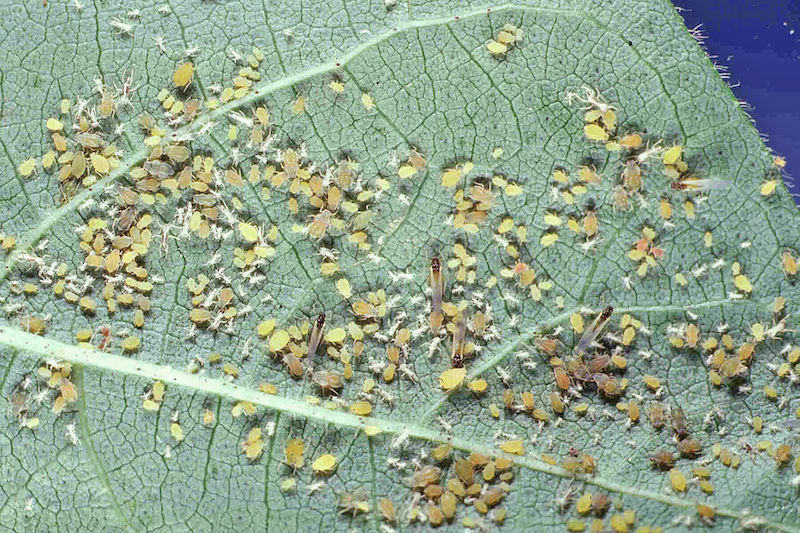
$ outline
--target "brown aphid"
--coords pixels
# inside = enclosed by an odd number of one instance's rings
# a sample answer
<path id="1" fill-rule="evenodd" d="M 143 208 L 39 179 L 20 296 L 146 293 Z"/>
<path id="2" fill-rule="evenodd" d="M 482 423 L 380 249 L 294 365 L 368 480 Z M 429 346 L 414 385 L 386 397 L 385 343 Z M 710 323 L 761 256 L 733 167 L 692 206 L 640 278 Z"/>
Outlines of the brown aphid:
<path id="1" fill-rule="evenodd" d="M 312 374 L 312 381 L 324 391 L 334 394 L 338 394 L 337 390 L 343 387 L 343 380 L 342 375 L 337 372 L 328 371 L 326 370 L 318 370 Z"/>
<path id="2" fill-rule="evenodd" d="M 302 364 L 298 358 L 292 354 L 288 353 L 283 355 L 284 359 L 284 363 L 287 367 L 291 375 L 295 378 L 301 378 L 304 374 L 305 370 Z"/>
<path id="3" fill-rule="evenodd" d="M 458 477 L 463 483 L 463 484 L 468 486 L 472 484 L 474 476 L 474 469 L 472 463 L 466 459 L 462 457 L 457 460 L 455 464 L 455 470 Z"/>
<path id="4" fill-rule="evenodd" d="M 659 451 L 649 456 L 652 464 L 661 470 L 667 470 L 671 469 L 674 465 L 675 460 L 673 455 L 671 452 L 663 451 Z"/>
<path id="5" fill-rule="evenodd" d="M 441 525 L 444 521 L 444 515 L 441 509 L 436 505 L 432 503 L 428 503 L 427 510 L 428 518 L 430 523 L 433 527 L 437 527 Z"/>
<path id="6" fill-rule="evenodd" d="M 778 468 L 782 467 L 787 464 L 790 458 L 791 452 L 791 445 L 784 443 L 779 446 L 775 451 L 774 460 L 776 461 Z"/>
<path id="7" fill-rule="evenodd" d="M 579 458 L 581 462 L 581 468 L 583 472 L 589 474 L 593 474 L 596 467 L 596 463 L 594 457 L 588 454 L 581 454 Z"/>
<path id="8" fill-rule="evenodd" d="M 441 474 L 441 469 L 438 467 L 428 465 L 417 471 L 412 475 L 413 488 L 419 488 L 423 489 L 429 485 L 438 481 Z"/>
<path id="9" fill-rule="evenodd" d="M 390 523 L 394 523 L 396 519 L 396 510 L 394 505 L 392 501 L 388 498 L 383 498 L 378 501 L 378 508 L 382 515 L 384 520 Z"/>
<path id="10" fill-rule="evenodd" d="M 562 390 L 567 390 L 570 385 L 570 380 L 569 376 L 565 370 L 561 367 L 557 367 L 553 370 L 554 372 L 555 380 L 558 387 Z"/>
<path id="11" fill-rule="evenodd" d="M 588 209 L 584 217 L 583 222 L 583 228 L 584 232 L 588 237 L 592 237 L 597 234 L 599 223 L 596 213 L 594 209 Z"/>
<path id="12" fill-rule="evenodd" d="M 687 420 L 684 413 L 682 409 L 676 407 L 672 407 L 670 411 L 670 415 L 672 427 L 675 432 L 679 438 L 683 438 L 688 435 Z"/>
<path id="13" fill-rule="evenodd" d="M 542 351 L 549 356 L 553 357 L 557 355 L 558 345 L 557 341 L 555 339 L 548 337 L 538 337 L 534 339 L 534 341 L 537 348 Z"/>
<path id="14" fill-rule="evenodd" d="M 715 509 L 707 505 L 698 503 L 697 506 L 697 512 L 703 522 L 709 525 L 713 524 L 715 516 Z"/>
<path id="15" fill-rule="evenodd" d="M 445 491 L 440 500 L 441 509 L 446 519 L 451 520 L 455 515 L 456 508 L 457 504 L 457 500 L 455 495 L 449 491 Z"/>
<path id="16" fill-rule="evenodd" d="M 678 442 L 676 446 L 680 453 L 688 457 L 695 457 L 701 453 L 702 446 L 699 440 L 691 438 L 688 438 Z"/>
<path id="17" fill-rule="evenodd" d="M 608 366 L 611 362 L 611 357 L 604 353 L 599 353 L 589 361 L 588 366 L 589 372 L 592 374 L 604 372 Z"/>
<path id="18" fill-rule="evenodd" d="M 499 487 L 495 487 L 483 495 L 482 499 L 488 507 L 492 507 L 500 503 L 505 495 L 505 491 Z"/>
<path id="19" fill-rule="evenodd" d="M 592 493 L 592 504 L 591 508 L 593 513 L 597 516 L 602 516 L 607 510 L 609 506 L 610 501 L 606 493 Z"/>
<path id="20" fill-rule="evenodd" d="M 432 501 L 438 500 L 444 491 L 442 485 L 436 483 L 426 486 L 423 492 L 426 497 L 427 498 Z"/>
<path id="21" fill-rule="evenodd" d="M 651 424 L 654 428 L 659 429 L 663 427 L 665 423 L 666 419 L 666 413 L 664 404 L 660 402 L 655 402 L 650 405 L 648 416 Z"/>

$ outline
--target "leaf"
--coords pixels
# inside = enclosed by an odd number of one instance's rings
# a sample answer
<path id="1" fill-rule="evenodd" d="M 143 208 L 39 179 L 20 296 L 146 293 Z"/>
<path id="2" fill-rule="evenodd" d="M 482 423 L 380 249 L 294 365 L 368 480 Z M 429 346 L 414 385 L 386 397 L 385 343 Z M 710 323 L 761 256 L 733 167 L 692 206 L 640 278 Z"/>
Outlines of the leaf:
<path id="1" fill-rule="evenodd" d="M 602 517 L 604 529 L 649 526 L 681 531 L 708 519 L 725 531 L 741 528 L 800 531 L 795 508 L 797 397 L 796 271 L 783 270 L 798 253 L 798 213 L 782 182 L 768 195 L 761 187 L 782 177 L 757 132 L 669 3 L 606 2 L 568 8 L 532 4 L 497 5 L 320 3 L 299 17 L 293 3 L 265 11 L 206 3 L 129 12 L 74 1 L 0 10 L 5 27 L 0 136 L 3 145 L 0 246 L 6 256 L 0 270 L 3 425 L 0 530 L 247 531 L 379 530 L 396 510 L 395 529 L 463 529 L 561 531 L 590 525 L 586 505 L 607 496 L 615 503 Z M 445 288 L 436 338 L 429 329 L 428 271 L 433 256 L 441 260 Z M 463 361 L 468 386 L 443 392 L 438 377 Z M 312 364 L 305 355 L 314 322 L 322 312 L 326 332 Z M 305 442 L 305 463 L 285 464 L 287 442 Z M 679 455 L 677 436 L 702 444 L 698 458 Z M 452 349 L 456 316 L 468 319 L 468 329 Z M 589 333 L 577 357 L 576 312 Z M 452 446 L 437 464 L 431 450 L 444 444 Z M 660 401 L 673 419 L 658 418 Z M 613 307 L 607 324 L 598 314 Z"/>

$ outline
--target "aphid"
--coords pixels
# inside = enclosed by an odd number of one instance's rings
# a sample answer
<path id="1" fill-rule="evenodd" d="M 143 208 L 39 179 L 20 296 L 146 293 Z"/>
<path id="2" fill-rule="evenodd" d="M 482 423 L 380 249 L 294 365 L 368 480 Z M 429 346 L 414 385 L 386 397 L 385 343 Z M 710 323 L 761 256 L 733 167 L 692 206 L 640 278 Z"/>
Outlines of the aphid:
<path id="1" fill-rule="evenodd" d="M 428 465 L 416 471 L 413 475 L 411 480 L 414 489 L 424 489 L 429 485 L 437 482 L 441 475 L 441 468 L 434 466 Z"/>
<path id="2" fill-rule="evenodd" d="M 429 282 L 432 292 L 432 312 L 437 313 L 442 313 L 442 303 L 445 285 L 444 274 L 441 268 L 441 264 L 438 257 L 433 257 L 431 260 L 429 278 Z"/>
<path id="3" fill-rule="evenodd" d="M 588 237 L 592 237 L 596 234 L 598 230 L 598 226 L 599 222 L 594 209 L 589 209 L 584 217 L 583 222 L 583 231 Z"/>
<path id="4" fill-rule="evenodd" d="M 304 375 L 305 371 L 304 367 L 298 358 L 294 355 L 290 353 L 286 353 L 283 355 L 284 363 L 288 369 L 291 375 L 295 378 L 300 378 Z"/>
<path id="5" fill-rule="evenodd" d="M 248 459 L 253 460 L 257 459 L 262 453 L 264 445 L 262 438 L 262 431 L 260 427 L 256 427 L 251 429 L 246 440 L 241 442 L 242 451 L 244 452 Z"/>
<path id="6" fill-rule="evenodd" d="M 194 72 L 194 65 L 190 62 L 186 62 L 176 69 L 173 76 L 173 81 L 176 86 L 184 89 L 188 87 L 192 81 Z"/>
<path id="7" fill-rule="evenodd" d="M 316 459 L 312 465 L 312 468 L 316 474 L 325 475 L 332 473 L 336 465 L 336 459 L 334 455 L 330 454 L 324 454 Z"/>
<path id="8" fill-rule="evenodd" d="M 320 313 L 315 320 L 309 340 L 308 349 L 308 353 L 309 361 L 312 362 L 316 353 L 323 336 L 325 321 L 326 317 L 325 313 Z"/>
<path id="9" fill-rule="evenodd" d="M 797 261 L 789 251 L 785 251 L 781 256 L 783 271 L 788 275 L 793 275 L 797 274 L 798 268 Z"/>
<path id="10" fill-rule="evenodd" d="M 648 416 L 652 426 L 657 429 L 660 429 L 664 424 L 666 420 L 666 413 L 664 404 L 660 402 L 655 402 L 650 405 Z"/>
<path id="11" fill-rule="evenodd" d="M 685 477 L 683 473 L 676 469 L 672 468 L 669 473 L 670 479 L 673 489 L 677 492 L 682 492 L 686 490 L 687 486 L 687 482 Z"/>
<path id="12" fill-rule="evenodd" d="M 466 320 L 462 312 L 459 312 L 455 318 L 455 330 L 453 333 L 453 337 L 451 351 L 452 368 L 459 368 L 463 367 L 464 361 L 464 351 L 467 325 Z"/>
<path id="13" fill-rule="evenodd" d="M 599 314 L 583 334 L 578 344 L 575 348 L 575 354 L 578 356 L 582 356 L 586 350 L 588 348 L 592 345 L 610 318 L 613 311 L 613 306 L 608 306 Z"/>
<path id="14" fill-rule="evenodd" d="M 779 446 L 775 451 L 774 459 L 776 462 L 779 468 L 785 465 L 789 461 L 791 452 L 791 445 L 784 443 Z"/>
<path id="15" fill-rule="evenodd" d="M 343 386 L 342 375 L 336 372 L 324 370 L 320 370 L 312 374 L 312 381 L 323 390 L 337 395 L 336 389 L 340 389 Z"/>
<path id="16" fill-rule="evenodd" d="M 695 457 L 702 451 L 702 446 L 700 442 L 696 439 L 689 438 L 678 442 L 676 446 L 680 453 L 686 456 L 691 457 Z"/>
<path id="17" fill-rule="evenodd" d="M 439 384 L 444 391 L 448 392 L 459 388 L 465 377 L 467 372 L 465 368 L 461 367 L 454 367 L 443 372 L 439 377 Z"/>
<path id="18" fill-rule="evenodd" d="M 674 455 L 670 452 L 664 451 L 660 451 L 651 455 L 650 459 L 654 466 L 662 470 L 671 469 L 674 465 Z"/>
<path id="19" fill-rule="evenodd" d="M 673 181 L 670 186 L 674 190 L 689 192 L 704 192 L 714 190 L 721 190 L 726 188 L 733 182 L 726 180 L 703 179 L 692 177 L 686 177 L 678 181 Z"/>
<path id="20" fill-rule="evenodd" d="M 632 400 L 628 402 L 628 411 L 629 419 L 631 423 L 635 423 L 639 420 L 640 414 L 640 409 L 636 401 Z"/>
<path id="21" fill-rule="evenodd" d="M 632 192 L 637 192 L 641 190 L 642 186 L 642 171 L 636 158 L 633 158 L 626 161 L 621 177 L 623 185 L 626 189 Z"/>
<path id="22" fill-rule="evenodd" d="M 349 407 L 350 412 L 358 416 L 368 416 L 372 411 L 372 407 L 370 403 L 362 400 L 354 403 Z"/>
<path id="23" fill-rule="evenodd" d="M 673 406 L 670 410 L 670 414 L 671 422 L 673 429 L 680 439 L 688 435 L 687 420 L 684 413 L 682 409 Z"/>
<path id="24" fill-rule="evenodd" d="M 340 497 L 339 507 L 343 509 L 338 513 L 341 514 L 352 511 L 354 516 L 359 512 L 368 513 L 370 509 L 366 495 L 360 492 L 350 493 L 345 492 Z"/>

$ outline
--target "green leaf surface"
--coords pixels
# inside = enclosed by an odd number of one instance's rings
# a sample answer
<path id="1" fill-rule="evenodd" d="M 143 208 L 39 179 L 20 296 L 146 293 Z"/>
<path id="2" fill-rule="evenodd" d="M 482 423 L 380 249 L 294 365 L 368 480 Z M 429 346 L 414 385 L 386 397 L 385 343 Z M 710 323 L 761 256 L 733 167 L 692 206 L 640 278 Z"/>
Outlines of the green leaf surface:
<path id="1" fill-rule="evenodd" d="M 137 12 L 105 3 L 52 2 L 0 6 L 4 60 L 0 73 L 0 242 L 4 256 L 0 274 L 0 383 L 3 417 L 0 462 L 0 531 L 410 531 L 431 529 L 442 503 L 415 485 L 414 473 L 437 464 L 446 490 L 458 460 L 474 453 L 514 459 L 510 480 L 476 467 L 476 493 L 457 500 L 456 515 L 438 530 L 563 531 L 596 518 L 582 513 L 577 500 L 586 493 L 609 495 L 603 528 L 681 531 L 703 524 L 696 505 L 713 506 L 717 530 L 799 531 L 797 492 L 796 402 L 797 284 L 784 262 L 798 255 L 797 212 L 767 147 L 671 3 L 634 1 L 508 4 L 371 2 L 141 4 Z M 326 313 L 325 333 L 344 328 L 344 343 L 322 339 L 314 368 L 343 373 L 350 357 L 353 375 L 332 395 L 312 381 L 308 356 L 300 380 L 291 376 L 266 324 L 285 331 L 302 355 L 318 313 Z M 467 316 L 465 380 L 455 391 L 443 392 L 438 377 L 449 368 L 457 319 L 447 314 L 438 338 L 430 331 L 429 265 L 439 256 L 446 281 L 443 299 Z M 689 434 L 703 445 L 698 458 L 681 456 L 670 422 L 656 430 L 647 417 L 656 401 L 685 410 Z M 645 142 L 638 149 L 614 151 L 584 135 L 585 111 L 607 110 L 612 105 L 617 124 L 599 124 L 614 140 L 638 131 Z M 675 190 L 661 157 L 673 145 L 681 145 L 685 175 L 733 182 L 709 193 Z M 160 156 L 186 183 L 140 180 L 158 143 L 189 147 L 186 163 Z M 573 353 L 583 334 L 573 329 L 579 313 L 586 329 L 607 305 L 614 314 L 582 358 Z M 46 123 L 51 116 L 63 122 L 68 155 L 43 169 L 43 157 L 56 147 Z M 688 483 L 679 491 L 649 457 L 670 450 Z M 111 268 L 115 236 L 134 237 L 139 254 Z M 194 119 L 165 112 L 165 96 L 202 103 Z M 572 374 L 569 391 L 557 388 L 547 340 Z M 385 378 L 396 337 L 404 327 L 410 332 L 392 380 Z M 626 160 L 642 158 L 642 190 L 621 178 Z M 304 441 L 303 467 L 289 467 L 284 449 L 291 438 Z M 286 172 L 292 149 L 304 170 L 281 185 L 267 167 Z M 190 56 L 195 69 L 191 86 L 177 89 L 172 76 Z M 270 111 L 261 144 L 251 142 L 258 106 Z M 504 29 L 520 38 L 497 55 L 487 47 Z M 104 148 L 80 148 L 81 116 Z M 80 152 L 86 157 L 87 172 L 59 179 Z M 226 103 L 224 96 L 238 75 L 253 85 Z M 692 469 L 707 466 L 714 493 L 704 492 Z M 251 460 L 244 454 L 259 427 L 264 450 Z M 313 464 L 326 453 L 337 458 L 332 472 L 315 472 Z M 350 324 L 368 328 L 358 358 Z M 499 446 L 520 438 L 525 455 L 509 456 Z M 393 500 L 397 520 L 387 523 L 378 503 Z M 579 167 L 595 168 L 600 183 L 579 180 Z M 358 401 L 370 402 L 370 416 L 357 416 L 348 408 Z M 448 168 L 463 171 L 453 188 L 442 186 Z M 373 319 L 352 312 L 371 295 Z M 600 229 L 590 238 L 583 228 L 593 210 Z M 480 506 L 499 490 L 503 500 L 483 515 Z M 596 462 L 592 473 L 570 464 L 587 455 Z M 410 178 L 403 175 L 416 152 L 425 159 Z M 625 389 L 618 395 L 597 391 L 610 379 Z M 551 392 L 568 402 L 562 416 L 553 411 Z M 444 443 L 454 449 L 438 463 L 431 450 Z M 243 72 L 255 46 L 263 55 L 251 72 Z M 146 132 L 139 123 L 143 114 L 152 116 L 157 128 Z M 127 213 L 122 188 L 139 194 Z M 637 402 L 642 415 L 629 424 L 629 402 Z M 465 386 L 481 377 L 489 384 L 482 393 Z M 596 358 L 605 352 L 616 357 L 604 370 Z M 478 310 L 488 318 L 485 332 L 475 325 Z M 323 276 L 323 264 L 336 261 L 339 270 Z M 699 341 L 691 348 L 691 325 L 699 326 Z M 265 382 L 277 387 L 277 395 L 258 391 Z M 648 386 L 646 376 L 659 378 L 658 391 Z M 117 310 L 107 307 L 112 285 Z M 249 401 L 255 410 L 233 415 Z M 504 390 L 516 394 L 506 409 Z M 761 187 L 777 179 L 774 194 Z M 524 406 L 530 392 L 536 412 Z"/>

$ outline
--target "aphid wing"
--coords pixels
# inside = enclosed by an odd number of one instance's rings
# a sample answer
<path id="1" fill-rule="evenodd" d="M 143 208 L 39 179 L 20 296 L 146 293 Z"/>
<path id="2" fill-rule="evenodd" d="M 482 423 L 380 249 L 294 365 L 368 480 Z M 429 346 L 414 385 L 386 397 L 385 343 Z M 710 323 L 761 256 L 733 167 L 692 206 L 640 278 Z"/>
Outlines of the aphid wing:
<path id="1" fill-rule="evenodd" d="M 432 291 L 432 308 L 433 312 L 441 313 L 445 284 L 440 262 L 438 258 L 433 258 L 431 262 L 429 281 Z"/>
<path id="2" fill-rule="evenodd" d="M 609 306 L 597 317 L 596 317 L 592 323 L 583 334 L 578 344 L 575 348 L 575 354 L 579 356 L 583 354 L 595 341 L 606 324 L 609 320 L 613 311 L 613 307 Z"/>
<path id="3" fill-rule="evenodd" d="M 312 362 L 321 341 L 323 335 L 325 322 L 325 314 L 321 312 L 316 319 L 310 336 L 308 348 L 308 353 L 309 361 Z"/>
<path id="4" fill-rule="evenodd" d="M 451 356 L 454 367 L 459 367 L 463 365 L 463 354 L 466 335 L 466 321 L 463 314 L 459 312 L 455 319 L 456 329 L 453 334 L 453 339 Z"/>

